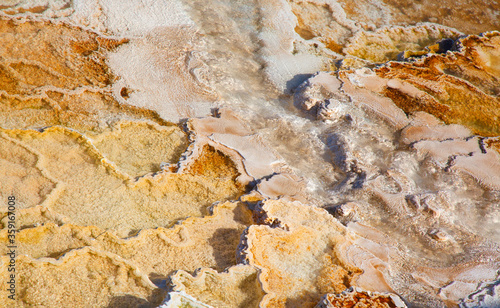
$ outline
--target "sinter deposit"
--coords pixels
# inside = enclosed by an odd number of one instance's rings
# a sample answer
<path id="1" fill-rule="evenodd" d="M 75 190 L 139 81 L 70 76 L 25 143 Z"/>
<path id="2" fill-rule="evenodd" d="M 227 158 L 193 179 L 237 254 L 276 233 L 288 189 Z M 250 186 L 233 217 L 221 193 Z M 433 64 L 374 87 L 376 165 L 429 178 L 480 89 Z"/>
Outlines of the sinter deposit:
<path id="1" fill-rule="evenodd" d="M 0 0 L 0 307 L 271 307 L 489 307 L 500 307 L 500 31 L 500 1 L 467 1 L 323 0 Z"/>

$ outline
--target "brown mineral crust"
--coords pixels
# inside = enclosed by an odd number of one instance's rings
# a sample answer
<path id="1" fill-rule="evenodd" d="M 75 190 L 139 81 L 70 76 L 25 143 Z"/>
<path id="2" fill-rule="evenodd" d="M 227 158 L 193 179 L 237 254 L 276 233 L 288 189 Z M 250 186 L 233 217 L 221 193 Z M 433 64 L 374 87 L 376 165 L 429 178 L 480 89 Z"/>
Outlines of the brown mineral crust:
<path id="1" fill-rule="evenodd" d="M 429 265 L 427 261 L 396 248 L 394 240 L 373 228 L 357 223 L 349 223 L 345 229 L 324 210 L 294 202 L 266 200 L 260 206 L 260 216 L 267 216 L 260 221 L 268 225 L 250 226 L 245 236 L 242 252 L 250 264 L 260 269 L 259 279 L 266 294 L 261 303 L 263 307 L 313 307 L 324 293 L 341 293 L 349 287 L 357 287 L 374 292 L 395 293 L 395 289 L 400 293 L 408 294 L 408 289 L 420 284 L 436 297 L 456 304 L 457 299 L 472 292 L 476 282 L 493 280 L 497 259 L 491 257 L 492 252 L 482 252 L 485 256 L 476 261 L 477 257 L 463 258 L 456 260 L 436 276 L 430 274 L 436 269 Z M 455 240 L 445 232 L 437 232 L 434 239 L 451 248 Z M 391 293 L 392 304 L 385 307 L 404 307 L 404 303 Z M 370 303 L 362 294 L 358 307 L 369 307 Z M 380 300 L 379 304 L 384 307 L 385 300 Z M 427 299 L 436 302 L 440 299 Z"/>
<path id="2" fill-rule="evenodd" d="M 484 140 L 485 143 L 488 147 L 493 149 L 500 153 L 500 138 L 490 138 L 492 139 L 488 139 Z"/>
<path id="3" fill-rule="evenodd" d="M 294 30 L 304 39 L 309 40 L 314 38 L 325 44 L 325 47 L 342 55 L 343 44 L 344 46 L 346 39 L 352 35 L 352 30 L 335 19 L 333 15 L 332 8 L 326 4 L 318 4 L 305 1 L 291 1 L 292 12 L 296 15 L 298 23 Z"/>
<path id="4" fill-rule="evenodd" d="M 433 0 L 413 1 L 385 0 L 375 3 L 369 0 L 353 1 L 339 0 L 348 18 L 352 19 L 358 22 L 368 24 L 372 24 L 379 27 L 389 24 L 394 25 L 411 25 L 420 22 L 432 22 L 455 28 L 467 34 L 478 34 L 485 31 L 496 30 L 500 30 L 500 20 L 493 14 L 500 9 L 500 2 L 496 0 L 492 1 L 484 0 L 477 1 L 469 0 L 456 1 L 448 0 L 437 2 Z"/>
<path id="5" fill-rule="evenodd" d="M 350 242 L 342 225 L 334 220 L 326 211 L 296 202 L 274 201 L 264 201 L 260 215 L 269 215 L 262 221 L 270 225 L 250 226 L 245 237 L 246 248 L 242 251 L 250 264 L 260 269 L 259 279 L 266 294 L 260 305 L 264 307 L 314 307 L 324 293 L 340 293 L 355 283 L 360 274 L 361 270 L 347 261 L 344 249 Z"/>
<path id="6" fill-rule="evenodd" d="M 166 171 L 148 175 L 135 180 L 120 169 L 114 162 L 107 158 L 91 140 L 77 132 L 59 127 L 53 127 L 42 132 L 26 130 L 4 130 L 5 135 L 16 142 L 5 143 L 10 146 L 7 150 L 14 157 L 19 156 L 16 152 L 19 144 L 38 156 L 37 167 L 54 182 L 57 191 L 41 204 L 53 211 L 69 218 L 71 222 L 84 226 L 94 225 L 104 229 L 115 229 L 124 237 L 130 232 L 145 228 L 165 226 L 188 216 L 203 216 L 212 202 L 238 198 L 243 192 L 243 188 L 233 180 L 239 176 L 233 165 L 224 166 L 219 163 L 231 163 L 222 156 L 214 156 L 207 147 L 208 153 L 200 152 L 190 161 L 205 160 L 208 164 L 213 158 L 217 161 L 207 165 L 216 170 L 206 169 L 204 174 L 174 173 Z M 20 195 L 20 209 L 30 208 L 39 205 L 34 198 L 32 202 Z M 172 144 L 182 144 L 182 140 L 174 136 Z M 124 157 L 124 163 L 134 157 Z M 7 188 L 2 194 L 11 194 Z M 218 170 L 226 173 L 219 175 Z M 38 187 L 42 184 L 33 183 Z"/>
<path id="7" fill-rule="evenodd" d="M 356 289 L 343 292 L 339 294 L 329 294 L 325 295 L 322 301 L 315 308 L 362 308 L 366 307 L 381 308 L 387 308 L 406 307 L 401 300 L 398 299 L 398 303 L 394 303 L 394 297 L 398 297 L 396 295 L 392 294 L 387 294 L 372 292 L 374 293 Z"/>
<path id="8" fill-rule="evenodd" d="M 4 47 L 0 51 L 0 118 L 3 128 L 17 129 L 30 128 L 38 129 L 49 126 L 60 125 L 77 129 L 83 132 L 100 132 L 110 123 L 122 119 L 136 120 L 147 119 L 163 125 L 170 125 L 153 111 L 126 105 L 121 105 L 113 98 L 109 85 L 116 79 L 110 71 L 105 62 L 106 54 L 128 41 L 101 37 L 87 30 L 61 23 L 34 21 L 22 21 L 0 19 L 0 31 L 5 34 L 0 37 L 0 45 Z"/>
<path id="9" fill-rule="evenodd" d="M 142 305 L 146 307 L 154 307 L 160 303 L 162 299 L 163 292 L 150 282 L 147 277 L 133 265 L 114 255 L 96 251 L 88 247 L 78 250 L 74 250 L 58 260 L 50 259 L 40 259 L 36 260 L 24 255 L 17 256 L 16 263 L 16 275 L 17 281 L 15 307 L 123 307 L 119 303 L 133 306 Z M 7 304 L 7 278 L 10 273 L 7 271 L 8 257 L 1 257 L 0 276 L 2 278 L 0 294 L 4 299 L 2 304 Z M 14 307 L 5 305 L 1 307 Z"/>
<path id="10" fill-rule="evenodd" d="M 172 277 L 174 291 L 217 307 L 313 307 L 322 295 L 342 307 L 398 307 L 394 297 L 360 291 L 336 295 L 352 285 L 381 292 L 400 292 L 415 302 L 414 293 L 438 298 L 451 305 L 476 289 L 481 282 L 496 279 L 497 260 L 487 255 L 478 263 L 439 269 L 426 267 L 425 260 L 392 246 L 396 241 L 381 239 L 381 232 L 348 220 L 346 228 L 324 210 L 286 200 L 304 200 L 304 184 L 284 167 L 284 162 L 236 117 L 227 110 L 208 118 L 188 120 L 189 140 L 180 127 L 164 121 L 155 112 L 119 104 L 126 102 L 164 112 L 191 117 L 199 109 L 190 103 L 216 99 L 197 53 L 200 36 L 190 25 L 158 28 L 132 43 L 120 47 L 120 56 L 108 53 L 127 41 L 104 38 L 87 30 L 61 23 L 33 20 L 53 4 L 37 6 L 13 7 L 12 14 L 25 14 L 26 21 L 0 19 L 0 46 L 7 46 L 0 51 L 0 124 L 0 174 L 8 179 L 0 184 L 0 196 L 15 194 L 19 199 L 17 220 L 20 231 L 17 235 L 20 268 L 21 306 L 54 306 L 54 295 L 59 306 L 91 306 L 113 307 L 158 305 L 160 291 L 150 282 Z M 498 136 L 498 113 L 500 42 L 498 32 L 461 39 L 461 50 L 427 57 L 412 63 L 391 63 L 370 74 L 346 72 L 325 77 L 325 92 L 341 91 L 357 106 L 375 113 L 390 122 L 404 144 L 411 144 L 418 154 L 428 154 L 447 168 L 469 174 L 491 189 L 500 187 L 500 158 L 491 149 L 500 149 L 495 138 L 470 137 L 471 131 L 486 136 Z M 427 24 L 403 28 L 392 25 L 414 24 L 424 13 L 430 22 L 453 21 L 466 13 L 441 10 L 425 13 L 419 10 L 436 6 L 428 0 L 399 7 L 392 0 L 347 2 L 342 0 L 348 20 L 335 1 L 299 0 L 289 2 L 298 22 L 295 31 L 302 37 L 366 65 L 361 58 L 380 63 L 394 58 L 401 50 L 417 57 L 425 54 L 423 47 L 456 31 L 425 32 L 435 26 Z M 368 180 L 368 192 L 394 217 L 407 214 L 408 189 L 390 170 Z M 437 242 L 430 251 L 450 256 L 463 236 L 457 232 L 403 228 Z M 212 204 L 217 201 L 233 200 L 242 195 L 251 179 L 259 184 L 248 199 L 263 207 L 258 227 L 246 205 L 240 202 Z M 447 209 L 414 197 L 417 209 L 436 220 Z M 469 18 L 459 27 L 464 32 L 499 23 L 485 12 L 480 19 L 489 21 L 471 26 Z M 245 257 L 249 264 L 236 266 L 235 250 L 244 229 Z M 7 257 L 0 258 L 0 295 L 6 298 Z M 6 208 L 0 208 L 0 242 L 7 242 Z M 410 119 L 420 111 L 431 113 L 451 126 L 432 119 Z M 328 93 L 314 103 L 326 107 L 336 103 Z M 106 63 L 120 63 L 112 67 L 119 80 L 112 74 Z M 458 8 L 471 7 L 470 2 L 459 2 Z M 270 25 L 258 21 L 263 30 Z M 166 92 L 155 91 L 165 86 Z M 290 31 L 294 37 L 292 19 Z"/>
<path id="11" fill-rule="evenodd" d="M 472 36 L 461 40 L 462 50 L 442 55 L 432 55 L 415 62 L 406 63 L 400 62 L 392 62 L 376 70 L 377 75 L 395 83 L 410 84 L 422 91 L 420 95 L 414 95 L 407 93 L 399 87 L 388 85 L 382 92 L 407 113 L 419 111 L 424 111 L 434 115 L 448 124 L 460 124 L 467 127 L 477 134 L 484 136 L 495 136 L 500 134 L 500 101 L 499 94 L 500 73 L 496 59 L 500 58 L 500 33 L 492 32 L 480 37 Z"/>
<path id="12" fill-rule="evenodd" d="M 61 214 L 52 211 L 46 207 L 38 205 L 37 206 L 29 208 L 17 210 L 17 214 L 16 223 L 19 230 L 49 223 L 52 223 L 58 225 L 62 225 L 71 221 L 65 216 Z M 7 226 L 8 212 L 6 209 L 1 211 L 0 210 L 1 224 L 2 227 Z"/>
<path id="13" fill-rule="evenodd" d="M 71 90 L 81 87 L 105 87 L 111 84 L 115 78 L 109 71 L 105 63 L 105 53 L 128 41 L 124 40 L 116 40 L 100 37 L 96 34 L 76 27 L 59 23 L 36 21 L 29 21 L 23 22 L 10 19 L 0 19 L 0 30 L 3 34 L 0 39 L 0 43 L 3 47 L 0 53 L 1 60 L 0 64 L 1 70 L 2 89 L 11 94 L 32 94 L 36 88 L 49 86 Z"/>
<path id="14" fill-rule="evenodd" d="M 149 173 L 157 172 L 169 166 L 174 170 L 178 161 L 187 148 L 188 143 L 186 134 L 177 126 L 173 125 L 169 126 L 161 126 L 151 122 L 141 121 L 121 121 L 116 123 L 111 130 L 98 135 L 92 136 L 93 143 L 103 154 L 106 158 L 115 163 L 118 168 L 125 173 L 133 177 L 143 176 Z M 222 161 L 220 166 L 223 166 Z"/>
<path id="15" fill-rule="evenodd" d="M 318 235 L 305 228 L 299 228 L 291 233 L 278 229 L 272 229 L 266 226 L 251 226 L 248 237 L 252 244 L 250 249 L 252 256 L 251 264 L 263 269 L 260 279 L 267 294 L 263 302 L 265 307 L 314 307 L 322 293 L 340 292 L 349 287 L 352 274 L 341 266 L 334 256 L 330 256 L 334 247 L 326 247 L 321 243 Z"/>
<path id="16" fill-rule="evenodd" d="M 0 147 L 3 151 L 0 151 L 0 178 L 2 178 L 0 185 L 0 196 L 5 199 L 10 195 L 14 195 L 28 203 L 33 204 L 40 204 L 46 199 L 55 188 L 56 182 L 42 170 L 38 164 L 39 156 L 23 147 L 14 140 L 6 138 L 0 134 Z M 11 191 L 11 194 L 6 193 Z"/>
<path id="17" fill-rule="evenodd" d="M 195 175 L 214 177 L 220 176 L 221 177 L 232 177 L 234 181 L 239 174 L 237 169 L 234 163 L 230 158 L 219 151 L 214 149 L 211 145 L 204 145 L 202 151 L 204 154 L 190 165 L 188 170 L 185 172 Z"/>
<path id="18" fill-rule="evenodd" d="M 345 55 L 348 60 L 341 63 L 343 67 L 351 65 L 358 66 L 360 59 L 380 63 L 396 59 L 402 53 L 408 56 L 416 56 L 439 51 L 438 45 L 428 49 L 427 46 L 435 44 L 442 39 L 449 38 L 455 39 L 462 34 L 460 31 L 437 24 L 427 23 L 415 25 L 411 22 L 405 26 L 393 21 L 388 14 L 389 8 L 378 5 L 370 4 L 370 14 L 363 13 L 364 18 L 368 16 L 368 20 L 358 23 L 354 22 L 349 14 L 345 15 L 340 5 L 335 2 L 327 2 L 319 0 L 301 1 L 290 1 L 290 6 L 297 19 L 297 24 L 294 31 L 313 46 L 316 53 L 320 52 L 323 47 L 341 55 Z M 371 18 L 377 19 L 378 29 L 370 24 Z M 350 6 L 356 6 L 360 2 L 355 2 L 343 8 L 348 12 Z M 324 46 L 317 46 L 321 42 Z M 330 52 L 330 57 L 335 57 Z"/>
<path id="19" fill-rule="evenodd" d="M 61 90 L 47 91 L 39 95 L 30 95 L 22 96 L 0 93 L 0 118 L 3 128 L 12 129 L 40 129 L 46 127 L 58 125 L 76 129 L 82 132 L 93 134 L 104 131 L 110 123 L 122 120 L 149 120 L 167 126 L 172 124 L 160 119 L 155 112 L 131 106 L 121 105 L 108 93 L 86 90 L 70 93 Z"/>
<path id="20" fill-rule="evenodd" d="M 83 227 L 71 224 L 65 224 L 60 226 L 50 223 L 44 225 L 22 229 L 17 235 L 17 252 L 37 259 L 42 258 L 59 258 L 71 251 L 88 246 L 97 251 L 109 253 L 120 257 L 137 266 L 141 271 L 152 279 L 166 278 L 175 271 L 180 269 L 191 272 L 201 267 L 211 267 L 219 271 L 236 264 L 236 256 L 235 252 L 240 240 L 240 235 L 246 227 L 253 223 L 251 211 L 242 203 L 233 203 L 228 202 L 215 205 L 212 215 L 203 217 L 191 217 L 170 228 L 160 228 L 143 230 L 133 237 L 123 239 L 119 237 L 112 231 L 107 231 L 94 226 Z M 7 230 L 3 228 L 0 232 L 0 243 L 7 243 Z M 0 248 L 2 254 L 8 253 L 6 245 Z"/>
<path id="21" fill-rule="evenodd" d="M 427 47 L 445 38 L 457 38 L 461 33 L 455 30 L 438 25 L 430 24 L 423 24 L 423 25 L 403 27 L 398 26 L 392 27 L 386 27 L 372 31 L 359 31 L 351 38 L 343 50 L 345 54 L 353 56 L 376 63 L 380 63 L 392 60 L 396 60 L 402 52 L 418 55 L 427 53 L 433 50 Z"/>
<path id="22" fill-rule="evenodd" d="M 182 270 L 175 273 L 171 279 L 174 291 L 182 291 L 205 303 L 215 307 L 226 308 L 249 307 L 258 307 L 261 300 L 264 295 L 258 280 L 258 270 L 252 266 L 240 264 L 229 268 L 225 272 L 219 273 L 215 270 L 206 268 L 197 270 L 194 276 Z"/>
<path id="23" fill-rule="evenodd" d="M 37 14 L 48 16 L 55 18 L 70 15 L 72 12 L 71 4 L 72 6 L 71 0 L 45 0 L 41 1 L 21 0 L 4 0 L 0 5 L 0 11 L 8 15 L 15 15 L 28 14 L 39 15 Z"/>

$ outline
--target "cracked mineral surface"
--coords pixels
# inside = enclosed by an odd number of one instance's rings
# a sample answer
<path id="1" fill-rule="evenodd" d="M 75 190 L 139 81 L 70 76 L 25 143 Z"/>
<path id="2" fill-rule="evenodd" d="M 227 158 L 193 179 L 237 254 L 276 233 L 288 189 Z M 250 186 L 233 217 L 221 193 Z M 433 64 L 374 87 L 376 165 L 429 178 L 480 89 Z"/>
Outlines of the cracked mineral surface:
<path id="1" fill-rule="evenodd" d="M 162 307 L 295 308 L 366 307 L 500 307 L 500 1 L 468 1 L 318 0 L 0 0 L 0 307 Z"/>

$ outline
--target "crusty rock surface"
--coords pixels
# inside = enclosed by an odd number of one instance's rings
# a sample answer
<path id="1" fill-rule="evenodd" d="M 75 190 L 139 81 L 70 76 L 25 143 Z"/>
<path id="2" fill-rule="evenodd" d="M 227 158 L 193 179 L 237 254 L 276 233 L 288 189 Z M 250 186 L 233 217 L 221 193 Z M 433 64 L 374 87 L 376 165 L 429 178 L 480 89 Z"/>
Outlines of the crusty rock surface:
<path id="1" fill-rule="evenodd" d="M 393 308 L 400 307 L 407 307 L 401 299 L 396 294 L 385 293 L 369 292 L 358 288 L 352 288 L 339 294 L 328 294 L 323 297 L 321 302 L 315 308 L 334 308 L 332 307 L 349 308 L 374 307 L 386 308 L 389 307 Z"/>
<path id="2" fill-rule="evenodd" d="M 0 4 L 0 241 L 0 307 L 459 307 L 492 307 L 498 304 L 500 271 L 500 100 L 500 4 L 496 1 L 288 0 L 231 1 L 157 0 L 4 0 Z M 8 298 L 13 263 L 15 267 L 15 300 Z M 7 201 L 15 197 L 15 223 Z"/>

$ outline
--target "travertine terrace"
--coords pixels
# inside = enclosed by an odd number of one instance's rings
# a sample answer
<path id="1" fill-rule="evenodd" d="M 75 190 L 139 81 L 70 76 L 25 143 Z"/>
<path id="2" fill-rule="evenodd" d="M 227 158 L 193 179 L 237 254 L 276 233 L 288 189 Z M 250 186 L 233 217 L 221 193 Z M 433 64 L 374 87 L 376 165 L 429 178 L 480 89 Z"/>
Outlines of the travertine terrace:
<path id="1" fill-rule="evenodd" d="M 235 307 L 318 307 L 500 307 L 500 5 L 499 1 L 285 0 L 232 1 L 228 0 L 0 0 L 0 307 Z"/>

